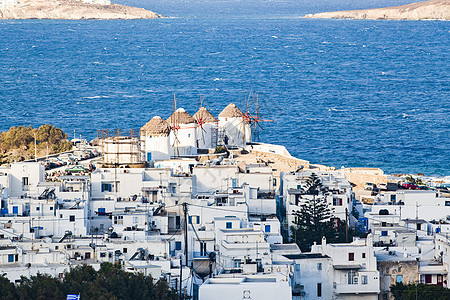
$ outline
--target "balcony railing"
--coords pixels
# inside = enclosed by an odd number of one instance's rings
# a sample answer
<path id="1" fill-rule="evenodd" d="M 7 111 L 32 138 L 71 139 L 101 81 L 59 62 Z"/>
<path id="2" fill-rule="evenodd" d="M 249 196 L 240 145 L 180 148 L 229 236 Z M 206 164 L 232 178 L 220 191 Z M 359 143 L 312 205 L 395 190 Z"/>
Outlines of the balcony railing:
<path id="1" fill-rule="evenodd" d="M 193 257 L 196 258 L 209 258 L 209 253 L 207 252 L 193 252 Z"/>

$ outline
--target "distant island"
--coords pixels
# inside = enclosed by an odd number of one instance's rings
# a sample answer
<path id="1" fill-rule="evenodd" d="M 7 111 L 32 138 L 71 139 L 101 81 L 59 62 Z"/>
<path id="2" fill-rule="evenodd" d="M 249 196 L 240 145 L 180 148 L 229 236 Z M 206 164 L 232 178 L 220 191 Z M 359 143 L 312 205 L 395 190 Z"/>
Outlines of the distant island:
<path id="1" fill-rule="evenodd" d="M 392 7 L 371 9 L 327 12 L 306 15 L 305 18 L 329 18 L 352 19 L 395 20 L 450 20 L 450 0 L 429 0 L 431 1 L 419 2 L 400 6 Z"/>
<path id="2" fill-rule="evenodd" d="M 108 0 L 0 0 L 0 19 L 67 19 L 71 20 L 92 19 L 136 19 L 159 18 L 162 17 L 154 12 L 146 9 L 126 6 L 112 3 Z"/>

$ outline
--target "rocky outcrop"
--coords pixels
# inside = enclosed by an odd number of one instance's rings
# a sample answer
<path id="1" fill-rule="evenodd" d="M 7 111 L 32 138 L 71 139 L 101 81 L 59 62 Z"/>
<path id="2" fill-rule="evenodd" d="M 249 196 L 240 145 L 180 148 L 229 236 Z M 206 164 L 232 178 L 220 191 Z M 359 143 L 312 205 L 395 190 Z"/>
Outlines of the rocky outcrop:
<path id="1" fill-rule="evenodd" d="M 113 4 L 108 5 L 94 4 L 90 4 L 82 1 L 68 0 L 46 1 L 33 0 L 29 1 L 21 1 L 14 5 L 0 6 L 0 19 L 69 19 L 73 20 L 88 19 L 135 19 L 160 18 L 161 16 L 152 11 L 141 8 L 131 7 L 123 5 Z"/>
<path id="2" fill-rule="evenodd" d="M 306 15 L 305 18 L 330 18 L 353 19 L 370 19 L 379 20 L 383 19 L 394 20 L 450 20 L 450 0 L 429 0 L 431 1 L 420 2 L 394 7 L 360 10 L 341 11 L 333 12 L 328 12 Z"/>

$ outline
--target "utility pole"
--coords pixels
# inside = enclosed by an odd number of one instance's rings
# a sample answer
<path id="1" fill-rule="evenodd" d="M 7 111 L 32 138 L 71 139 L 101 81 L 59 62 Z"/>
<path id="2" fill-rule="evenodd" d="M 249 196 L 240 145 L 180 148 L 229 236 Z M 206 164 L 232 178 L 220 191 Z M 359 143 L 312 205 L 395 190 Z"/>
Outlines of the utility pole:
<path id="1" fill-rule="evenodd" d="M 348 208 L 345 209 L 346 221 L 346 243 L 348 243 Z"/>
<path id="2" fill-rule="evenodd" d="M 35 155 L 35 160 L 37 163 L 37 144 L 36 135 L 36 131 L 34 134 L 34 141 Z"/>
<path id="3" fill-rule="evenodd" d="M 182 263 L 182 259 L 180 256 L 180 282 L 179 289 L 180 293 L 179 297 L 180 295 L 180 300 L 184 299 L 183 298 L 182 293 L 182 266 L 183 268 Z"/>
<path id="4" fill-rule="evenodd" d="M 184 221 L 184 229 L 185 247 L 185 265 L 188 266 L 188 229 L 188 210 L 187 203 L 185 202 L 183 203 Z"/>

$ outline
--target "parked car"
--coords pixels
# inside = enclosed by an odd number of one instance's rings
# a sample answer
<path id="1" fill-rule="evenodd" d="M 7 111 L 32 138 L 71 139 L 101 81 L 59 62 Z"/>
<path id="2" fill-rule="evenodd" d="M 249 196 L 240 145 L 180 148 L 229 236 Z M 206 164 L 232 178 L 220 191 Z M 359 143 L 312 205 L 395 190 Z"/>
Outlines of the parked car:
<path id="1" fill-rule="evenodd" d="M 387 190 L 388 189 L 387 184 L 383 183 L 379 183 L 381 184 L 378 184 L 378 189 L 381 190 Z"/>
<path id="2" fill-rule="evenodd" d="M 375 186 L 374 184 L 370 182 L 366 182 L 364 186 L 364 189 L 367 190 L 373 190 Z"/>
<path id="3" fill-rule="evenodd" d="M 402 188 L 406 189 L 410 189 L 415 190 L 419 189 L 419 186 L 415 184 L 407 182 L 405 182 L 401 184 Z"/>

